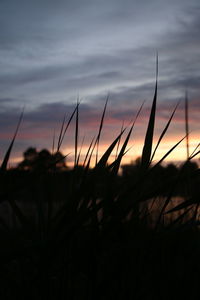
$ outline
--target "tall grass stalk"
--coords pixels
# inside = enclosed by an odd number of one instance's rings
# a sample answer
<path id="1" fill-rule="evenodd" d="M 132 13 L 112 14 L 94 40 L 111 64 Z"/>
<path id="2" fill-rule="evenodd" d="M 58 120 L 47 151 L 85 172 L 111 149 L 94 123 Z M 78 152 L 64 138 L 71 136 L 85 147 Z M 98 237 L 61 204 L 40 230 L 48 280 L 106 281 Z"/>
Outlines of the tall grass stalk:
<path id="1" fill-rule="evenodd" d="M 144 143 L 142 154 L 141 162 L 141 166 L 143 170 L 147 169 L 149 167 L 150 163 L 152 147 L 154 130 L 155 120 L 156 109 L 157 99 L 157 94 L 158 76 L 158 56 L 157 54 L 156 63 L 156 80 L 154 96 L 152 106 L 148 125 Z"/>
<path id="2" fill-rule="evenodd" d="M 14 135 L 9 147 L 4 157 L 3 161 L 1 165 L 0 171 L 3 172 L 1 171 L 6 171 L 6 170 L 10 156 L 15 140 L 19 129 L 21 123 L 23 118 L 24 112 L 24 107 L 21 114 L 22 115 L 20 115 Z"/>
<path id="3" fill-rule="evenodd" d="M 189 151 L 190 153 L 189 148 L 189 128 L 188 113 L 188 95 L 186 90 L 185 97 L 185 124 L 186 140 L 186 145 L 187 157 L 187 161 L 189 158 Z"/>

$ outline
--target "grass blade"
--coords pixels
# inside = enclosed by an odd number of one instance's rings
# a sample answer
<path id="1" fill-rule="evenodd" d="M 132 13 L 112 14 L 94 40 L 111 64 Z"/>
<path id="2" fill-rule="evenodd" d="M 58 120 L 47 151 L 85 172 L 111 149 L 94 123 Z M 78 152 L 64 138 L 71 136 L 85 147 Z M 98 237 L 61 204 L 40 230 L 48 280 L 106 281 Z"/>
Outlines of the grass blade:
<path id="1" fill-rule="evenodd" d="M 177 224 L 179 224 L 179 226 L 181 225 L 185 225 L 180 223 L 182 223 L 185 216 L 191 211 L 192 207 L 190 207 L 187 209 L 181 214 L 176 218 L 169 224 L 168 229 L 174 228 L 173 227 Z"/>
<path id="2" fill-rule="evenodd" d="M 133 122 L 133 123 L 127 136 L 123 145 L 119 154 L 112 170 L 113 173 L 117 174 L 119 169 L 122 158 L 123 157 L 126 150 L 127 145 L 129 141 L 133 128 L 138 117 L 142 109 L 144 103 L 143 103 L 138 111 L 134 121 Z M 123 127 L 121 131 L 122 133 L 123 129 Z M 120 136 L 120 138 L 119 141 L 121 138 Z"/>
<path id="3" fill-rule="evenodd" d="M 15 132 L 13 138 L 7 151 L 5 155 L 2 163 L 1 166 L 0 170 L 2 171 L 6 171 L 7 166 L 10 156 L 15 140 L 19 129 L 21 123 L 23 118 L 24 112 L 24 107 L 23 110 L 20 116 Z"/>
<path id="4" fill-rule="evenodd" d="M 141 166 L 143 170 L 147 169 L 149 167 L 151 154 L 152 148 L 153 138 L 155 121 L 155 117 L 157 100 L 157 91 L 158 73 L 158 57 L 157 55 L 156 62 L 156 78 L 155 91 L 152 106 L 149 121 L 145 138 L 144 146 L 143 148 L 141 162 Z"/>
<path id="5" fill-rule="evenodd" d="M 153 170 L 156 166 L 160 165 L 163 160 L 177 147 L 185 138 L 184 136 L 180 141 L 175 144 L 163 157 L 150 169 Z"/>
<path id="6" fill-rule="evenodd" d="M 54 154 L 55 144 L 55 128 L 53 134 L 52 148 L 52 156 Z"/>
<path id="7" fill-rule="evenodd" d="M 117 159 L 119 148 L 121 140 L 121 136 L 118 142 L 116 151 L 115 160 Z M 124 120 L 122 124 L 121 131 L 119 132 L 122 132 L 124 128 Z"/>
<path id="8" fill-rule="evenodd" d="M 96 167 L 105 167 L 109 157 L 115 147 L 123 133 L 124 133 L 125 129 L 123 129 L 123 130 L 117 137 L 105 152 L 98 163 L 97 163 Z"/>
<path id="9" fill-rule="evenodd" d="M 84 141 L 85 140 L 85 136 L 84 135 L 81 145 L 77 159 L 77 164 L 78 166 L 79 162 L 81 154 Z"/>
<path id="10" fill-rule="evenodd" d="M 65 114 L 63 119 L 60 132 L 58 140 L 57 148 L 57 152 L 59 152 L 61 144 L 61 140 L 63 133 L 64 126 L 66 118 L 66 114 Z"/>
<path id="11" fill-rule="evenodd" d="M 90 144 L 88 149 L 83 163 L 83 168 L 85 166 L 87 159 L 93 144 L 95 138 L 93 138 Z"/>
<path id="12" fill-rule="evenodd" d="M 187 92 L 186 90 L 185 99 L 185 125 L 186 141 L 186 145 L 187 157 L 187 161 L 189 158 L 189 129 L 188 114 L 188 97 Z"/>
<path id="13" fill-rule="evenodd" d="M 77 103 L 76 116 L 76 120 L 75 135 L 75 153 L 74 166 L 78 165 L 77 164 L 77 160 L 78 146 L 78 142 L 79 126 L 79 113 L 78 104 L 78 100 Z"/>
<path id="14" fill-rule="evenodd" d="M 107 110 L 107 105 L 109 97 L 109 96 L 108 94 L 106 101 L 102 115 L 100 124 L 99 129 L 99 131 L 97 137 L 96 143 L 97 147 L 96 156 L 96 164 L 97 166 L 98 156 L 99 144 L 102 130 L 105 116 L 106 108 Z"/>
<path id="15" fill-rule="evenodd" d="M 195 153 L 195 151 L 199 148 L 200 144 L 199 142 L 198 144 L 195 148 L 191 154 L 189 158 L 189 160 L 193 158 L 193 155 L 197 155 Z"/>
<path id="16" fill-rule="evenodd" d="M 156 146 L 152 155 L 150 162 L 151 163 L 159 146 L 161 141 L 162 141 L 163 138 L 168 129 L 173 117 L 180 102 L 178 102 L 173 112 L 172 113 L 172 114 L 163 131 L 160 136 Z"/>
<path id="17" fill-rule="evenodd" d="M 72 120 L 80 104 L 80 102 L 78 102 L 76 106 L 69 119 L 64 131 L 60 140 L 59 149 L 57 150 L 59 150 L 63 142 L 65 135 Z"/>
<path id="18" fill-rule="evenodd" d="M 185 201 L 181 203 L 175 207 L 167 211 L 165 214 L 167 214 L 178 211 L 182 209 L 188 208 L 188 206 L 190 206 L 194 204 L 199 202 L 199 199 L 193 198 L 190 199 Z"/>

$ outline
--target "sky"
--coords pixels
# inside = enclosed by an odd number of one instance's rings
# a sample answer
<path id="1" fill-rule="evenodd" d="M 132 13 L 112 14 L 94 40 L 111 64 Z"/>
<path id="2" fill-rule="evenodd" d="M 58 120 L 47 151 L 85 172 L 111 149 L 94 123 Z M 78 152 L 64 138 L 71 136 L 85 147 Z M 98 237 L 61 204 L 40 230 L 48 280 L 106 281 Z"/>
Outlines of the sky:
<path id="1" fill-rule="evenodd" d="M 109 99 L 101 141 L 100 155 L 119 133 L 123 120 L 126 126 L 133 120 L 141 104 L 146 101 L 136 124 L 130 142 L 131 149 L 126 156 L 126 162 L 133 160 L 141 154 L 147 124 L 155 87 L 156 57 L 157 51 L 159 58 L 158 94 L 155 135 L 155 143 L 169 118 L 177 102 L 180 103 L 168 132 L 158 151 L 157 160 L 185 135 L 184 126 L 184 99 L 186 89 L 188 93 L 189 106 L 190 152 L 199 143 L 200 73 L 200 0 L 142 0 L 138 1 L 126 0 L 0 0 L 0 159 L 2 159 L 13 135 L 21 110 L 25 107 L 24 117 L 14 147 L 10 163 L 16 163 L 21 160 L 22 154 L 29 146 L 36 147 L 39 151 L 43 148 L 51 149 L 54 132 L 57 138 L 65 114 L 69 117 L 75 107 L 77 99 L 81 100 L 80 113 L 79 147 L 84 136 L 83 155 L 91 140 L 97 133 L 103 107 L 108 95 Z M 74 120 L 70 127 L 61 149 L 64 154 L 70 153 L 68 160 L 73 160 L 74 138 Z M 167 159 L 176 161 L 186 158 L 185 140 Z"/>

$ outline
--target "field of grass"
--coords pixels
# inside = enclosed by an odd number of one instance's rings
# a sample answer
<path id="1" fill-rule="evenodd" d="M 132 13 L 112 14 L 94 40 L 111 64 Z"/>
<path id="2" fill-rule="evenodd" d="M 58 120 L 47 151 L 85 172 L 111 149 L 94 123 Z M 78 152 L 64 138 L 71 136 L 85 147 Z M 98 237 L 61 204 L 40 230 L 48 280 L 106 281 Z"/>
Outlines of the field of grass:
<path id="1" fill-rule="evenodd" d="M 177 106 L 175 108 L 153 150 L 154 130 L 157 100 L 157 81 L 141 158 L 136 171 L 126 176 L 118 176 L 122 159 L 128 148 L 128 143 L 142 105 L 130 128 L 123 128 L 100 158 L 98 152 L 106 112 L 107 100 L 104 108 L 96 138 L 91 143 L 82 166 L 79 165 L 81 151 L 78 147 L 79 131 L 79 102 L 69 119 L 64 118 L 57 144 L 53 146 L 53 154 L 59 153 L 65 135 L 71 122 L 75 117 L 74 166 L 70 171 L 56 172 L 57 159 L 34 170 L 7 170 L 9 159 L 23 116 L 21 115 L 15 134 L 1 165 L 0 178 L 0 299 L 59 299 L 79 300 L 130 299 L 181 299 L 185 297 L 193 300 L 198 294 L 198 278 L 200 270 L 199 254 L 200 250 L 200 235 L 198 227 L 200 169 L 191 162 L 199 153 L 198 146 L 188 158 L 175 173 L 162 171 L 161 165 L 167 156 L 186 138 L 189 150 L 188 129 L 188 108 L 186 104 L 186 133 L 182 140 L 177 142 L 156 164 L 152 164 L 154 156 L 173 119 Z M 109 164 L 109 159 L 114 150 L 116 153 L 115 160 Z M 90 167 L 93 156 L 96 162 L 94 167 Z M 179 203 L 172 202 L 179 195 Z M 155 215 L 155 207 L 158 208 Z"/>

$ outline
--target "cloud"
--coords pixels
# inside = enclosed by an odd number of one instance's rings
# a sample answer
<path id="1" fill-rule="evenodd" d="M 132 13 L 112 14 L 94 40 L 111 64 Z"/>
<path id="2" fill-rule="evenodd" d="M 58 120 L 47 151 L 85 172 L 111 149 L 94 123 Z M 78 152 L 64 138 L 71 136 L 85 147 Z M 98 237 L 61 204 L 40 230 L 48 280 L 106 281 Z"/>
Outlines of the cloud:
<path id="1" fill-rule="evenodd" d="M 41 0 L 29 1 L 21 0 L 14 2 L 9 0 L 0 2 L 0 62 L 1 66 L 0 75 L 0 88 L 1 92 L 0 107 L 0 133 L 4 146 L 14 131 L 22 106 L 26 103 L 26 112 L 19 136 L 19 142 L 23 147 L 30 142 L 41 143 L 46 147 L 48 138 L 52 139 L 54 127 L 58 131 L 65 112 L 71 114 L 78 94 L 83 99 L 80 110 L 81 131 L 90 136 L 94 135 L 98 126 L 103 106 L 109 92 L 109 109 L 106 116 L 107 120 L 106 131 L 104 135 L 106 142 L 119 130 L 123 119 L 128 122 L 132 120 L 142 102 L 146 100 L 145 106 L 137 124 L 142 128 L 136 130 L 137 137 L 143 137 L 147 122 L 155 86 L 155 62 L 156 50 L 159 54 L 159 69 L 157 126 L 160 131 L 163 124 L 168 118 L 177 101 L 184 98 L 185 90 L 188 90 L 190 102 L 191 127 L 198 129 L 198 119 L 197 112 L 199 108 L 200 88 L 200 38 L 199 34 L 200 22 L 200 7 L 197 0 L 188 1 L 184 0 L 164 1 L 159 0 L 134 2 L 130 0 L 123 1 L 119 0 L 103 1 L 88 0 L 84 1 L 65 1 Z M 182 104 L 176 114 L 176 124 L 172 125 L 176 134 L 180 133 L 183 127 L 183 118 L 184 112 Z"/>
<path id="2" fill-rule="evenodd" d="M 195 13 L 179 9 L 180 19 L 176 20 L 175 27 L 163 30 L 159 25 L 161 31 L 155 32 L 155 28 L 151 28 L 153 16 L 149 9 L 150 4 L 143 2 L 139 5 L 133 6 L 132 1 L 126 1 L 126 5 L 120 1 L 111 1 L 106 6 L 103 2 L 100 7 L 95 0 L 95 6 L 88 0 L 83 7 L 79 0 L 80 6 L 69 1 L 60 1 L 56 8 L 51 1 L 48 7 L 46 1 L 31 3 L 30 7 L 23 1 L 19 1 L 16 7 L 4 3 L 5 8 L 1 11 L 5 13 L 2 26 L 4 33 L 0 34 L 0 38 L 15 39 L 20 43 L 18 47 L 14 42 L 13 50 L 4 51 L 2 57 L 5 72 L 1 72 L 0 77 L 1 89 L 8 97 L 7 90 L 16 97 L 20 94 L 26 94 L 25 98 L 36 101 L 37 105 L 42 100 L 40 96 L 46 95 L 44 101 L 53 94 L 54 100 L 57 94 L 58 102 L 61 95 L 72 95 L 78 92 L 85 94 L 98 93 L 109 88 L 111 92 L 121 85 L 132 84 L 136 87 L 138 82 L 145 82 L 154 77 L 155 61 L 155 53 L 158 49 L 160 58 L 161 75 L 170 78 L 179 78 L 183 73 L 187 75 L 187 80 L 198 75 L 197 61 L 199 57 L 199 37 L 198 33 L 199 23 L 199 12 L 196 8 Z M 159 10 L 160 5 L 157 0 L 150 3 L 152 9 L 155 5 L 162 16 L 163 12 Z M 91 26 L 91 11 L 96 16 L 96 22 Z M 146 18 L 146 22 L 138 21 L 142 11 Z M 138 42 L 138 37 L 145 38 L 145 43 Z M 167 12 L 171 11 L 173 6 L 168 5 L 166 8 Z M 159 14 L 157 18 L 158 25 L 162 24 Z M 144 28 L 140 28 L 141 23 L 145 24 Z M 2 39 L 1 46 L 5 45 Z M 175 1 L 177 7 L 179 1 Z M 73 20 L 74 15 L 78 17 Z M 9 30 L 14 30 L 13 34 Z M 84 18 L 84 24 L 81 23 Z M 185 21 L 189 17 L 189 21 Z"/>
<path id="3" fill-rule="evenodd" d="M 27 139 L 27 143 L 28 143 L 35 139 L 37 134 L 42 139 L 45 137 L 52 137 L 54 129 L 59 132 L 64 115 L 66 114 L 68 120 L 76 105 L 60 102 L 56 102 L 54 103 L 49 103 L 43 104 L 33 110 L 25 111 L 23 122 L 21 126 L 20 135 L 22 139 Z M 126 125 L 130 124 L 130 121 L 133 120 L 137 113 L 139 106 L 134 106 L 131 108 L 124 108 L 118 105 L 113 106 L 111 102 L 109 103 L 105 118 L 105 127 L 109 131 L 107 135 L 109 137 L 113 137 L 113 134 L 118 132 L 124 119 Z M 103 109 L 103 105 L 100 109 L 93 104 L 85 103 L 81 103 L 79 110 L 79 123 L 82 136 L 89 133 L 90 137 L 95 135 L 98 130 Z M 20 113 L 20 108 L 10 108 L 0 113 L 0 136 L 4 138 L 10 138 L 15 130 Z M 162 128 L 169 118 L 174 108 L 176 103 L 169 105 L 165 102 L 158 103 L 156 118 L 157 127 Z M 198 128 L 198 111 L 200 107 L 199 99 L 195 99 L 189 102 L 189 113 L 191 126 Z M 137 131 L 142 132 L 147 125 L 150 111 L 150 107 L 147 102 L 143 108 L 141 113 L 136 123 Z M 181 103 L 178 108 L 174 118 L 174 127 L 179 123 L 184 124 L 184 102 Z M 74 126 L 74 121 L 73 121 L 71 126 L 72 130 Z M 72 131 L 70 134 L 73 135 Z"/>

